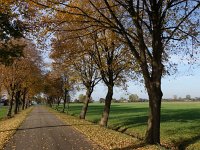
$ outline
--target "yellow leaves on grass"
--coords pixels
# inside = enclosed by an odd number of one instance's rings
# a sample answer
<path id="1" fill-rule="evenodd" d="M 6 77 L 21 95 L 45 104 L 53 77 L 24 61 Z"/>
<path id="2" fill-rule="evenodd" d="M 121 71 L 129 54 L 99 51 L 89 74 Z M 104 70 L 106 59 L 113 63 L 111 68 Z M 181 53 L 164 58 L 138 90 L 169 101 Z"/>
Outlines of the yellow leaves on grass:
<path id="1" fill-rule="evenodd" d="M 111 150 L 117 150 L 121 149 L 128 150 L 159 150 L 163 148 L 156 145 L 147 145 L 138 139 L 116 131 L 103 127 L 102 127 L 97 124 L 95 124 L 85 120 L 81 120 L 78 118 L 61 113 L 59 113 L 54 110 L 50 109 L 51 112 L 55 114 L 58 118 L 64 122 L 69 125 L 76 130 L 77 130 L 83 134 L 90 140 L 91 140 L 95 147 L 95 144 L 97 144 L 103 148 L 99 148 L 100 149 Z M 94 149 L 97 150 L 98 148 L 96 148 Z"/>
<path id="2" fill-rule="evenodd" d="M 77 130 L 82 133 L 91 140 L 106 149 L 116 149 L 128 147 L 132 145 L 135 145 L 140 142 L 139 140 L 130 136 L 114 131 L 100 126 L 84 120 L 81 120 L 72 116 L 69 116 L 64 114 L 56 113 L 54 112 L 56 116 L 67 124 L 71 125 L 71 126 Z"/>
<path id="3" fill-rule="evenodd" d="M 18 114 L 12 118 L 6 120 L 0 121 L 0 149 L 3 149 L 3 147 L 5 144 L 12 136 L 15 132 L 16 130 L 20 125 L 26 117 L 26 115 L 33 109 L 31 108 L 28 109 L 24 111 L 19 114 Z"/>

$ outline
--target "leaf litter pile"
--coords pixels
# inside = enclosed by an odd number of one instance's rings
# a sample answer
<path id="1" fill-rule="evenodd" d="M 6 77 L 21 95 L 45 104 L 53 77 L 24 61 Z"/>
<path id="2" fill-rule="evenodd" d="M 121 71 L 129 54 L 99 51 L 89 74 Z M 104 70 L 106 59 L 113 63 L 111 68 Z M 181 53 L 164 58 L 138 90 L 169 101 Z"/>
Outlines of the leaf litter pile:
<path id="1" fill-rule="evenodd" d="M 78 118 L 73 116 L 67 115 L 64 113 L 59 113 L 52 109 L 50 109 L 48 110 L 57 116 L 57 117 L 68 125 L 77 130 L 83 134 L 89 139 L 95 143 L 99 145 L 105 149 L 114 150 L 121 150 L 119 149 L 128 150 L 134 149 L 141 150 L 152 150 L 161 149 L 157 146 L 153 146 L 145 145 L 138 139 L 122 133 L 103 127 L 85 120 L 82 120 Z"/>
<path id="2" fill-rule="evenodd" d="M 3 147 L 5 144 L 12 136 L 16 131 L 16 130 L 21 124 L 25 119 L 28 113 L 29 114 L 31 112 L 32 108 L 29 108 L 25 110 L 16 115 L 12 118 L 0 121 L 0 149 L 3 149 Z"/>

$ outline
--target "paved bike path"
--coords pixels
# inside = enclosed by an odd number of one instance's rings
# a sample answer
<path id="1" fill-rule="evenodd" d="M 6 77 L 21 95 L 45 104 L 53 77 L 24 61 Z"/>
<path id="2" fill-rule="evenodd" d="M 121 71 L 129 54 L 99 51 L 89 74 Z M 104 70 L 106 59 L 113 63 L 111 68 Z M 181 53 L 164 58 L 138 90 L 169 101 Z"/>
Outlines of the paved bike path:
<path id="1" fill-rule="evenodd" d="M 100 149 L 97 145 L 93 144 L 83 135 L 79 132 L 75 130 L 71 127 L 67 125 L 60 120 L 54 115 L 53 114 L 48 112 L 44 107 L 40 106 L 36 106 L 26 119 L 18 129 L 14 135 L 9 141 L 5 147 L 4 149 L 7 150 L 93 150 Z"/>

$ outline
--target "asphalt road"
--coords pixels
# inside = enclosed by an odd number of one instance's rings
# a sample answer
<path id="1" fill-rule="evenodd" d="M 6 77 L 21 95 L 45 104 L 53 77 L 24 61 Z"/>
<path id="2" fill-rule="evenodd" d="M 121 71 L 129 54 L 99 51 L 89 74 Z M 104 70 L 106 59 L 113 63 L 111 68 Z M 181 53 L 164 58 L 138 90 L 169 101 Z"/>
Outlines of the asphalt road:
<path id="1" fill-rule="evenodd" d="M 36 106 L 19 128 L 14 135 L 9 141 L 5 147 L 4 149 L 7 150 L 91 150 L 102 149 L 90 141 L 83 135 L 79 132 L 75 130 L 71 127 L 65 124 L 61 121 L 54 115 L 50 113 L 44 108 L 40 106 Z"/>

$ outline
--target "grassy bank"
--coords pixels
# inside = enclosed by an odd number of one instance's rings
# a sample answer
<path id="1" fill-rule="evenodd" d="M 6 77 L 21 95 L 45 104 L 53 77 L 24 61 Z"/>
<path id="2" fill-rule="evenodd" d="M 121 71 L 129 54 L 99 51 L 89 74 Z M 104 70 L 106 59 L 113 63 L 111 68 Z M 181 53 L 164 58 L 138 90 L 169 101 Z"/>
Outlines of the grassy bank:
<path id="1" fill-rule="evenodd" d="M 162 105 L 161 129 L 161 142 L 168 147 L 184 148 L 193 149 L 199 149 L 200 145 L 200 133 L 199 135 L 200 128 L 199 124 L 200 124 L 200 102 L 163 102 Z M 139 138 L 143 138 L 146 130 L 148 114 L 148 103 L 115 103 L 111 105 L 110 119 L 109 117 L 108 127 L 118 131 L 132 135 Z M 101 115 L 103 108 L 103 104 L 95 103 L 90 104 L 86 119 L 87 120 L 96 123 L 100 120 Z M 71 115 L 78 116 L 81 110 L 82 104 L 70 104 L 70 108 L 69 112 Z M 58 107 L 61 111 L 62 106 Z"/>

